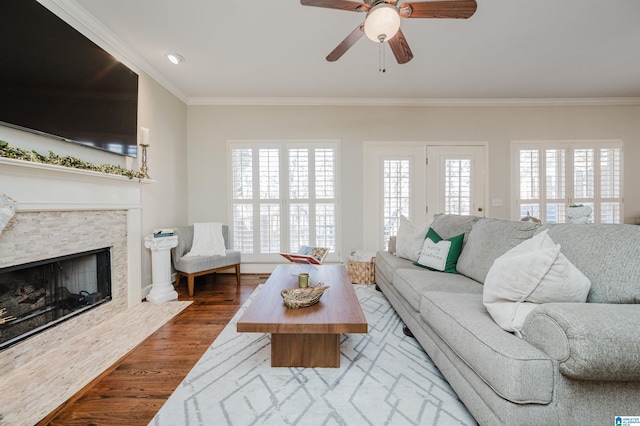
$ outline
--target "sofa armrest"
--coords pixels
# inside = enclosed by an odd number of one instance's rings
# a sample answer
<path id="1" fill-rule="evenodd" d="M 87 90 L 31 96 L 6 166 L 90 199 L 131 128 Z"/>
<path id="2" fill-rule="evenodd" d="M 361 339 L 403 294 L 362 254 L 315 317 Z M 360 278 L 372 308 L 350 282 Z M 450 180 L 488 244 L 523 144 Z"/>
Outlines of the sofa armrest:
<path id="1" fill-rule="evenodd" d="M 395 254 L 396 250 L 396 236 L 391 236 L 389 237 L 388 248 L 388 252 Z"/>
<path id="2" fill-rule="evenodd" d="M 523 326 L 522 333 L 525 340 L 559 362 L 559 369 L 563 375 L 573 379 L 613 381 L 634 381 L 640 379 L 640 335 L 638 328 L 640 321 L 640 305 L 636 304 L 557 303 L 540 305 L 528 315 Z"/>

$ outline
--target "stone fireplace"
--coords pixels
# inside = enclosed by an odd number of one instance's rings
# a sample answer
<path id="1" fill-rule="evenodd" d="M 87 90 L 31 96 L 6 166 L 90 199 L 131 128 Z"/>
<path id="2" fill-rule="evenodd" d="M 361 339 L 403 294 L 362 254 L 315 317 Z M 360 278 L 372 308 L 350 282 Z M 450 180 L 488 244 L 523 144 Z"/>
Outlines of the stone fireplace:
<path id="1" fill-rule="evenodd" d="M 97 307 L 111 300 L 111 276 L 110 247 L 67 255 L 23 264 L 0 268 L 0 312 L 3 316 L 3 323 L 0 329 L 0 351 L 17 344 L 60 323 Z"/>
<path id="2" fill-rule="evenodd" d="M 141 220 L 141 190 L 149 181 L 141 182 L 123 177 L 0 158 L 0 192 L 17 201 L 16 213 L 0 233 L 0 268 L 3 268 L 107 248 L 110 252 L 111 296 L 110 300 L 0 351 L 0 388 L 2 392 L 0 411 L 6 424 L 37 424 L 138 345 L 161 326 L 188 306 L 190 302 L 174 301 L 162 304 L 142 303 L 141 270 L 142 243 Z"/>
<path id="3" fill-rule="evenodd" d="M 0 191 L 17 201 L 16 213 L 0 235 L 0 271 L 11 267 L 108 248 L 110 255 L 110 301 L 99 305 L 89 311 L 59 323 L 0 352 L 0 377 L 55 348 L 73 336 L 86 331 L 142 302 L 140 263 L 142 246 L 141 225 L 141 182 L 118 176 L 8 159 L 0 158 Z"/>

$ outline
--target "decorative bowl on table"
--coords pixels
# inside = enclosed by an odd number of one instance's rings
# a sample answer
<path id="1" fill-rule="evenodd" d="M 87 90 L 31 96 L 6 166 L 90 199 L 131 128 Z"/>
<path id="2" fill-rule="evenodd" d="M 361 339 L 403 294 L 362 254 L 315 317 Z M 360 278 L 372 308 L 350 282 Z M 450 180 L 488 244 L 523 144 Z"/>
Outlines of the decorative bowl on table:
<path id="1" fill-rule="evenodd" d="M 327 286 L 325 287 L 315 287 L 299 288 L 285 289 L 281 291 L 282 298 L 283 296 L 285 307 L 294 309 L 308 307 L 318 303 L 324 291 L 331 287 Z"/>

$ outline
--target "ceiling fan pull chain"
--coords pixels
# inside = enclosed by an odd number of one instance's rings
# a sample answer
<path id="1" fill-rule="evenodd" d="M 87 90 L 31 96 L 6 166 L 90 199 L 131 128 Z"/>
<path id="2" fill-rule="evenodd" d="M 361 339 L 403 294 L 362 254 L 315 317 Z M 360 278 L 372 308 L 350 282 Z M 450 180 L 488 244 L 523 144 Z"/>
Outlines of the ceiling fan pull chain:
<path id="1" fill-rule="evenodd" d="M 385 73 L 386 71 L 385 55 L 384 44 L 385 36 L 380 34 L 379 39 L 380 40 L 379 47 L 379 72 Z"/>

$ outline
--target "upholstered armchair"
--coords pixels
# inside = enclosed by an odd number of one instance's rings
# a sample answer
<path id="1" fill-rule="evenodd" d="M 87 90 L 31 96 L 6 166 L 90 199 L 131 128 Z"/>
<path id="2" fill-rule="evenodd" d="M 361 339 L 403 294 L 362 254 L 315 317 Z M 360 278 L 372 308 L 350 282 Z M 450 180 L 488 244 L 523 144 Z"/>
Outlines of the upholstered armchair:
<path id="1" fill-rule="evenodd" d="M 237 284 L 240 285 L 240 272 L 241 254 L 239 251 L 229 250 L 228 225 L 223 225 L 222 230 L 226 251 L 226 256 L 215 255 L 213 256 L 194 256 L 184 257 L 191 249 L 193 243 L 194 231 L 194 225 L 183 227 L 174 228 L 174 233 L 178 238 L 178 245 L 172 251 L 173 265 L 176 271 L 176 286 L 180 284 L 181 278 L 187 276 L 188 293 L 191 298 L 194 293 L 194 281 L 195 277 L 214 273 L 226 269 L 235 268 Z"/>

